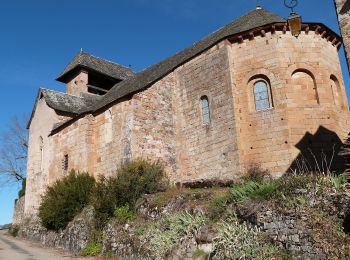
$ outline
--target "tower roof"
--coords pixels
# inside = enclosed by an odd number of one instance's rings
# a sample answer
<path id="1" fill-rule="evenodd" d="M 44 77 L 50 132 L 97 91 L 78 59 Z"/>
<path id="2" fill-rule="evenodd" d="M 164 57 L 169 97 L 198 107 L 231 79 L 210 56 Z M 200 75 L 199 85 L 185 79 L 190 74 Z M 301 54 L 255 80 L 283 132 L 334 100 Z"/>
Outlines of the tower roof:
<path id="1" fill-rule="evenodd" d="M 109 77 L 118 80 L 123 80 L 134 75 L 134 73 L 131 68 L 128 68 L 123 66 L 94 56 L 85 52 L 80 51 L 67 66 L 57 79 L 58 81 L 66 83 L 74 73 L 76 69 L 80 68 L 84 68 L 87 70 L 91 70 Z"/>

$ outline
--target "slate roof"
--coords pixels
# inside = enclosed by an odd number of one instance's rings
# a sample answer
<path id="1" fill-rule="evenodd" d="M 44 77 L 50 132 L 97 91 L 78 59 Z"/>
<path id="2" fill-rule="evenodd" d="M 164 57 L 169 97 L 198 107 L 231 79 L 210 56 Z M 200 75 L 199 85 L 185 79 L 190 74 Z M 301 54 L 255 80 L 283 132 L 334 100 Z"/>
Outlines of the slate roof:
<path id="1" fill-rule="evenodd" d="M 90 112 L 95 111 L 117 100 L 130 94 L 135 93 L 148 87 L 158 80 L 186 62 L 203 52 L 222 40 L 230 36 L 250 30 L 259 27 L 270 24 L 287 22 L 285 19 L 266 10 L 261 8 L 262 9 L 255 9 L 249 12 L 245 15 L 232 22 L 189 47 L 169 58 L 155 65 L 154 65 L 130 78 L 116 84 L 102 99 L 86 112 Z"/>
<path id="2" fill-rule="evenodd" d="M 31 117 L 28 123 L 28 129 L 30 125 L 35 112 L 38 100 L 42 99 L 43 97 L 48 106 L 56 111 L 58 111 L 70 114 L 73 116 L 76 116 L 87 110 L 87 109 L 100 100 L 101 97 L 96 95 L 84 95 L 80 97 L 71 95 L 70 94 L 58 92 L 42 88 L 40 88 L 37 96 L 33 111 L 32 112 Z"/>
<path id="3" fill-rule="evenodd" d="M 131 69 L 115 63 L 99 58 L 85 52 L 80 51 L 67 66 L 57 79 L 59 81 L 66 83 L 70 75 L 76 68 L 80 67 L 95 71 L 117 80 L 124 80 L 136 74 Z"/>
<path id="4" fill-rule="evenodd" d="M 85 97 L 81 96 L 81 97 L 76 96 L 65 93 L 52 91 L 52 90 L 45 89 L 41 89 L 41 92 L 48 106 L 56 110 L 69 113 L 75 114 L 79 114 L 85 110 L 92 105 L 101 97 L 99 96 L 93 96 Z"/>

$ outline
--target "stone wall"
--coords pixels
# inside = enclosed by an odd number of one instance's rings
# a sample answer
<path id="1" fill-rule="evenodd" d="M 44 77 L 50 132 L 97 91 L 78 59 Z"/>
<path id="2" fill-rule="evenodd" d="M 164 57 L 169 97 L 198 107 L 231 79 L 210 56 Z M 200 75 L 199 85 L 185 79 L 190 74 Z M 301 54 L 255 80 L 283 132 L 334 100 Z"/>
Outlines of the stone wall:
<path id="1" fill-rule="evenodd" d="M 28 151 L 27 174 L 26 197 L 25 210 L 25 214 L 31 215 L 35 215 L 36 211 L 40 204 L 41 196 L 45 190 L 50 179 L 48 176 L 53 163 L 54 163 L 53 158 L 54 154 L 55 144 L 49 135 L 54 125 L 67 119 L 67 117 L 58 114 L 46 104 L 45 100 L 43 98 L 38 101 L 29 130 Z"/>
<path id="2" fill-rule="evenodd" d="M 233 44 L 230 50 L 231 73 L 233 80 L 233 88 L 239 147 L 240 154 L 245 167 L 252 163 L 259 164 L 278 176 L 291 169 L 301 154 L 308 154 L 310 149 L 319 154 L 324 150 L 330 161 L 333 145 L 339 147 L 349 131 L 349 114 L 337 47 L 314 31 L 304 32 L 296 39 L 290 33 L 277 32 L 255 37 L 254 40 L 245 40 L 241 43 Z M 254 101 L 253 88 L 255 83 L 262 80 L 270 86 L 270 108 L 256 112 Z M 335 162 L 335 168 L 343 166 L 341 162 Z"/>
<path id="3" fill-rule="evenodd" d="M 26 196 L 23 196 L 16 201 L 14 209 L 13 217 L 12 221 L 12 225 L 20 225 L 23 221 L 25 217 L 24 215 L 25 197 Z"/>
<path id="4" fill-rule="evenodd" d="M 338 18 L 340 27 L 345 49 L 347 55 L 347 59 L 349 71 L 350 73 L 350 0 L 337 0 L 333 1 L 335 2 Z"/>
<path id="5" fill-rule="evenodd" d="M 163 162 L 172 183 L 186 183 L 204 180 L 236 180 L 252 164 L 259 164 L 276 176 L 295 169 L 297 162 L 306 156 L 308 160 L 314 161 L 310 151 L 317 155 L 325 153 L 329 162 L 349 132 L 350 114 L 336 46 L 321 34 L 313 31 L 303 32 L 297 39 L 287 32 L 277 30 L 273 33 L 268 33 L 238 42 L 222 41 L 160 79 L 148 88 L 136 94 L 128 96 L 93 114 L 84 115 L 53 135 L 49 135 L 53 125 L 63 119 L 47 106 L 43 100 L 39 101 L 30 129 L 26 212 L 35 212 L 45 187 L 65 175 L 72 169 L 89 172 L 96 177 L 113 175 L 119 163 L 134 158 L 147 158 Z M 253 87 L 256 82 L 261 80 L 268 83 L 271 108 L 260 111 L 255 110 Z M 201 103 L 203 95 L 209 100 L 210 124 L 204 124 Z M 334 170 L 341 170 L 342 161 L 335 155 Z M 69 169 L 64 169 L 63 164 L 66 157 Z M 43 149 L 40 148 L 40 137 L 43 137 Z"/>
<path id="6" fill-rule="evenodd" d="M 250 203 L 234 204 L 228 205 L 228 209 L 235 211 L 239 219 L 259 228 L 268 240 L 277 246 L 289 250 L 294 259 L 333 259 L 337 251 L 342 252 L 341 256 L 347 253 L 340 248 L 336 248 L 328 251 L 328 243 L 333 239 L 334 226 L 330 226 L 329 237 L 318 237 L 316 231 L 335 221 L 349 221 L 350 198 L 350 191 L 336 192 L 316 192 L 312 190 L 296 190 L 295 197 L 302 196 L 306 198 L 303 206 L 290 206 L 281 208 L 266 201 L 250 201 Z M 22 224 L 18 235 L 29 240 L 39 242 L 47 246 L 61 248 L 79 254 L 93 237 L 94 230 L 93 209 L 89 206 L 71 222 L 65 229 L 58 232 L 49 231 L 42 227 L 36 219 Z M 151 259 L 146 245 L 149 239 L 140 232 L 140 226 L 136 223 L 131 222 L 121 225 L 117 219 L 113 219 L 103 228 L 102 253 L 112 253 L 123 259 Z M 177 214 L 181 212 L 188 212 L 193 215 L 198 214 L 209 215 L 208 209 L 197 203 L 208 198 L 208 192 L 204 193 L 197 192 L 191 194 L 179 193 L 170 198 L 161 206 L 154 202 L 159 199 L 159 194 L 151 195 L 145 195 L 142 202 L 136 207 L 138 215 L 145 225 L 149 225 L 167 216 Z M 200 228 L 193 238 L 179 241 L 168 259 L 191 259 L 196 249 L 201 249 L 209 255 L 214 255 L 213 259 L 220 259 L 215 257 L 214 246 L 217 229 L 215 222 Z"/>
<path id="7" fill-rule="evenodd" d="M 76 96 L 79 96 L 81 92 L 82 93 L 87 93 L 88 91 L 88 86 L 87 88 L 88 82 L 88 72 L 83 70 L 81 70 L 76 76 L 67 83 L 66 89 L 66 93 Z"/>
<path id="8" fill-rule="evenodd" d="M 176 126 L 177 146 L 176 153 L 178 166 L 180 170 L 178 174 L 179 182 L 189 182 L 204 179 L 208 180 L 213 179 L 230 180 L 238 178 L 241 173 L 241 163 L 239 158 L 235 112 L 236 108 L 233 99 L 232 81 L 229 70 L 229 49 L 226 40 L 214 46 L 202 54 L 177 69 L 175 73 L 177 81 L 176 92 L 177 97 L 176 102 L 172 105 L 177 109 Z M 207 97 L 209 102 L 210 123 L 206 125 L 203 121 L 201 102 L 203 96 Z"/>
<path id="9" fill-rule="evenodd" d="M 174 183 L 178 180 L 180 175 L 179 168 L 182 162 L 177 161 L 176 152 L 176 147 L 177 141 L 175 130 L 175 126 L 178 120 L 177 115 L 177 109 L 175 91 L 176 93 L 176 79 L 173 73 L 157 82 L 150 88 L 133 96 L 132 100 L 133 104 L 133 114 L 134 118 L 132 127 L 130 130 L 132 133 L 132 140 L 130 144 L 130 151 L 133 157 L 147 158 L 155 161 L 160 160 L 164 165 L 170 181 Z"/>
<path id="10" fill-rule="evenodd" d="M 67 251 L 69 251 L 77 255 L 79 255 L 82 249 L 84 249 L 90 240 L 93 233 L 92 230 L 94 225 L 93 208 L 89 207 L 83 210 L 79 215 L 74 218 L 74 220 L 69 223 L 65 229 L 58 232 L 49 231 L 41 225 L 39 220 L 35 218 L 33 219 L 28 219 L 24 222 L 21 223 L 18 235 L 19 237 L 24 238 L 31 241 L 38 242 L 48 247 L 61 248 Z"/>

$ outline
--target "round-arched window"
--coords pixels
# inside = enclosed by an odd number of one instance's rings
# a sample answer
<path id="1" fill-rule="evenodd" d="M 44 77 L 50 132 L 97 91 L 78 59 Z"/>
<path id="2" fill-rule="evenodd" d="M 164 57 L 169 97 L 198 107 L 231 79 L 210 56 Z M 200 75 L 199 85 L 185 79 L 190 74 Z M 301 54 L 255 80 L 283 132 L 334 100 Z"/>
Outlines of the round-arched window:
<path id="1" fill-rule="evenodd" d="M 257 111 L 267 109 L 269 109 L 271 106 L 269 95 L 269 88 L 266 82 L 262 80 L 260 81 L 258 81 L 254 84 L 253 89 L 254 96 L 255 108 Z"/>
<path id="2" fill-rule="evenodd" d="M 202 116 L 203 125 L 204 124 L 210 124 L 210 116 L 209 101 L 207 96 L 202 96 L 201 99 Z"/>

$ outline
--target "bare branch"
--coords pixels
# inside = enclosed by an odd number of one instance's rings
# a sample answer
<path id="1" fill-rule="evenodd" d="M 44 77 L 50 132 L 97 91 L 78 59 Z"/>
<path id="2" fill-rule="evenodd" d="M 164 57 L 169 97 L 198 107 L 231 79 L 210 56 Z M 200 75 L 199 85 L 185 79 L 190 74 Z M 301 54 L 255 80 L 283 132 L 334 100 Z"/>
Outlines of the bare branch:
<path id="1" fill-rule="evenodd" d="M 0 176 L 2 181 L 9 182 L 17 182 L 21 181 L 25 178 L 26 174 L 27 155 L 28 149 L 28 132 L 26 128 L 27 116 L 23 116 L 20 120 L 18 117 L 14 117 L 9 124 L 6 131 L 1 134 L 0 139 Z"/>

